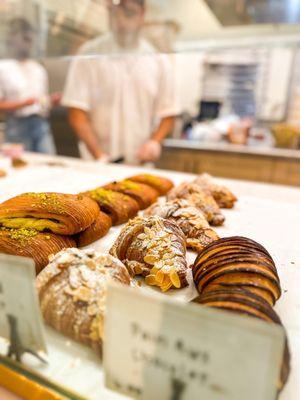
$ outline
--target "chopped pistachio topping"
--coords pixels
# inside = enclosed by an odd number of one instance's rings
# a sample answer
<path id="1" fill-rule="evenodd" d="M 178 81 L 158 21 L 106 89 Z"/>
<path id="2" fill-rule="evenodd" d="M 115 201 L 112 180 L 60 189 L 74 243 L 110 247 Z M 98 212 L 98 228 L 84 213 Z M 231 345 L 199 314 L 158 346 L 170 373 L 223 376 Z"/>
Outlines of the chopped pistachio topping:
<path id="1" fill-rule="evenodd" d="M 14 240 L 16 240 L 22 244 L 22 245 L 27 243 L 31 238 L 35 237 L 38 233 L 38 231 L 30 229 L 20 228 L 22 229 L 13 229 L 3 228 L 4 227 L 0 228 L 0 233 L 7 232 L 9 237 Z"/>

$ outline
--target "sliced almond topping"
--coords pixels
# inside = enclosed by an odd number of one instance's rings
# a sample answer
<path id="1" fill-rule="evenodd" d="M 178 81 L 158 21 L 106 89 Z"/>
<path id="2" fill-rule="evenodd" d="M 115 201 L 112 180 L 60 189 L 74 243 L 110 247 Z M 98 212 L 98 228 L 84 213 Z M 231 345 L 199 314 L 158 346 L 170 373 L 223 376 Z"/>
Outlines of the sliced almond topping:
<path id="1" fill-rule="evenodd" d="M 92 294 L 90 289 L 86 287 L 82 286 L 77 289 L 74 290 L 66 289 L 65 292 L 66 293 L 72 296 L 73 296 L 73 300 L 76 302 L 77 301 L 82 301 L 88 303 L 91 298 Z"/>
<path id="2" fill-rule="evenodd" d="M 170 273 L 170 279 L 172 283 L 175 288 L 180 288 L 181 286 L 181 284 L 180 279 L 178 274 L 175 270 Z"/>
<path id="3" fill-rule="evenodd" d="M 146 284 L 148 284 L 150 286 L 156 286 L 157 284 L 156 279 L 154 275 L 148 275 L 145 279 Z"/>
<path id="4" fill-rule="evenodd" d="M 166 276 L 167 279 L 168 277 L 168 280 L 164 280 L 163 286 L 162 284 L 161 286 L 161 290 L 164 292 L 168 291 L 172 286 L 172 282 L 170 281 L 169 277 Z"/>
<path id="5" fill-rule="evenodd" d="M 135 274 L 139 275 L 142 274 L 143 271 L 141 266 L 140 265 L 136 265 L 135 264 L 134 269 Z"/>
<path id="6" fill-rule="evenodd" d="M 164 273 L 162 270 L 160 270 L 156 273 L 155 278 L 156 276 L 156 280 L 160 286 L 163 283 L 165 274 Z"/>
<path id="7" fill-rule="evenodd" d="M 155 266 L 151 269 L 150 273 L 153 275 L 157 275 L 155 274 L 160 270 Z"/>
<path id="8" fill-rule="evenodd" d="M 153 265 L 158 261 L 157 257 L 154 256 L 150 254 L 147 254 L 144 258 L 144 260 L 147 264 L 152 265 Z"/>

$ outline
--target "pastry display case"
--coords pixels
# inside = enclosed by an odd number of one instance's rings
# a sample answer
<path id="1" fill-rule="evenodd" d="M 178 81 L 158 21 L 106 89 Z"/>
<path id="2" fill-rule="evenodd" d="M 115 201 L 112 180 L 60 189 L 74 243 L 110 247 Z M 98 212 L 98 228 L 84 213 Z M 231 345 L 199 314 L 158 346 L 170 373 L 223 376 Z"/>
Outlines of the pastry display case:
<path id="1" fill-rule="evenodd" d="M 200 397 L 206 400 L 295 400 L 300 392 L 300 324 L 297 318 L 300 299 L 299 190 L 288 185 L 299 186 L 300 157 L 297 150 L 275 148 L 270 135 L 286 137 L 286 128 L 297 133 L 297 90 L 292 90 L 293 82 L 297 85 L 297 65 L 299 41 L 299 7 L 292 2 L 262 1 L 148 0 L 145 22 L 138 33 L 155 49 L 162 65 L 167 58 L 175 68 L 172 96 L 176 94 L 182 107 L 172 109 L 180 126 L 161 146 L 159 140 L 149 151 L 157 154 L 155 166 L 143 161 L 129 163 L 116 148 L 133 153 L 134 140 L 143 130 L 134 129 L 132 142 L 127 143 L 125 126 L 127 119 L 143 124 L 147 118 L 135 110 L 159 109 L 161 119 L 168 118 L 170 111 L 162 99 L 170 94 L 163 84 L 156 90 L 141 65 L 133 67 L 134 62 L 147 59 L 150 53 L 137 54 L 129 47 L 121 53 L 104 47 L 100 55 L 93 52 L 112 26 L 108 6 L 117 8 L 124 0 L 36 1 L 0 1 L 0 56 L 4 64 L 9 59 L 6 39 L 11 19 L 25 18 L 32 26 L 37 39 L 32 54 L 47 74 L 51 93 L 62 92 L 69 83 L 68 73 L 76 71 L 75 92 L 85 96 L 86 104 L 58 102 L 50 111 L 49 98 L 39 102 L 33 117 L 48 107 L 48 114 L 42 117 L 51 124 L 58 155 L 26 151 L 19 142 L 1 145 L 0 159 L 0 399 L 113 400 L 131 399 L 192 400 Z M 113 118 L 92 120 L 99 129 L 111 126 L 113 157 L 99 157 L 95 160 L 81 159 L 82 147 L 75 135 L 70 110 L 82 107 L 86 113 L 96 109 L 95 99 L 116 106 Z M 77 66 L 97 64 L 100 58 L 110 62 L 102 72 L 107 78 L 101 88 L 91 82 L 88 93 L 80 85 L 86 76 Z M 113 298 L 114 290 L 122 292 L 122 302 L 117 308 Z M 32 268 L 32 277 L 17 269 L 18 259 L 24 268 Z M 133 73 L 140 77 L 133 91 L 129 83 Z M 36 331 L 46 344 L 36 349 Z M 109 95 L 113 85 L 118 95 L 121 90 L 125 97 Z M 134 366 L 125 363 L 129 354 L 136 362 Z M 256 146 L 262 136 L 269 147 Z M 32 289 L 25 295 L 20 281 Z M 97 143 L 90 141 L 86 148 L 91 152 Z M 125 66 L 121 74 L 116 73 L 118 63 Z M 265 373 L 258 376 L 255 370 L 257 364 Z M 155 101 L 150 97 L 154 90 L 159 94 Z M 208 143 L 200 139 L 208 136 L 214 140 Z M 28 310 L 29 296 L 35 308 Z M 98 79 L 100 75 L 91 73 L 88 78 Z M 147 97 L 139 91 L 145 84 Z M 27 333 L 22 335 L 21 325 L 26 325 Z M 11 123 L 9 113 L 4 129 Z M 86 128 L 87 118 L 79 120 Z M 142 5 L 143 0 L 128 0 Z M 17 117 L 24 121 L 26 114 Z"/>
<path id="2" fill-rule="evenodd" d="M 30 361 L 29 368 L 47 381 L 55 383 L 67 398 L 103 399 L 120 399 L 124 397 L 104 387 L 105 373 L 99 355 L 102 351 L 106 281 L 113 279 L 151 296 L 159 294 L 186 303 L 192 300 L 197 304 L 229 311 L 235 314 L 259 317 L 265 322 L 284 325 L 288 341 L 281 366 L 280 399 L 293 399 L 298 385 L 297 374 L 298 330 L 294 319 L 298 298 L 297 285 L 300 278 L 297 269 L 299 258 L 297 245 L 299 212 L 298 208 L 299 192 L 295 189 L 200 176 L 163 171 L 110 165 L 100 167 L 97 163 L 79 161 L 75 159 L 24 154 L 27 165 L 21 169 L 8 169 L 6 177 L 1 180 L 1 204 L 20 198 L 21 193 L 29 193 L 31 210 L 29 217 L 26 202 L 22 205 L 22 218 L 16 218 L 17 202 L 5 208 L 6 215 L 1 220 L 1 243 L 6 240 L 4 235 L 9 235 L 10 242 L 1 252 L 15 254 L 35 252 L 32 256 L 39 263 L 39 258 L 34 256 L 48 250 L 53 253 L 51 245 L 58 225 L 66 229 L 65 223 L 59 222 L 60 214 L 67 222 L 68 201 L 73 201 L 71 217 L 79 208 L 74 204 L 89 198 L 77 193 L 88 193 L 101 207 L 112 194 L 108 207 L 104 207 L 102 212 L 114 224 L 102 238 L 103 233 L 89 236 L 92 243 L 82 249 L 74 248 L 81 243 L 73 239 L 72 249 L 59 251 L 37 277 L 37 287 L 46 324 L 47 365 Z M 86 200 L 86 210 L 79 213 L 76 221 L 84 230 L 95 217 Z M 102 188 L 118 180 L 117 191 L 125 181 L 126 194 Z M 40 250 L 35 250 L 38 235 L 49 236 L 46 241 L 40 243 Z M 149 204 L 155 202 L 160 194 L 160 200 L 145 210 L 141 198 Z M 34 231 L 29 223 L 42 231 L 32 237 L 27 233 Z M 140 185 L 145 185 L 145 196 L 135 191 Z M 278 232 L 278 227 L 292 234 L 283 236 Z M 57 193 L 71 193 L 73 197 L 60 197 Z M 48 215 L 43 210 L 43 219 L 35 210 L 47 209 Z M 281 213 L 282 208 L 290 209 L 291 214 Z M 214 222 L 217 226 L 208 225 L 207 218 Z M 1 348 L 4 353 L 7 346 L 3 341 Z M 26 226 L 26 238 L 22 236 L 25 230 L 19 224 Z M 67 225 L 73 232 L 75 225 Z M 45 225 L 49 232 L 43 233 Z M 154 198 L 148 195 L 156 192 Z M 134 217 L 139 210 L 140 216 Z"/>

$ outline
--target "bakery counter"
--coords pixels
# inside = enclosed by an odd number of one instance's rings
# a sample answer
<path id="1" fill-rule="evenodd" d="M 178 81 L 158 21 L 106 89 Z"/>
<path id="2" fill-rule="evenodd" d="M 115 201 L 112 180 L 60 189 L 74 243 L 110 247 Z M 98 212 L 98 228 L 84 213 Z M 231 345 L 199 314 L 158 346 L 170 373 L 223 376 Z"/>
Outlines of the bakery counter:
<path id="1" fill-rule="evenodd" d="M 215 228 L 220 237 L 235 236 L 244 236 L 254 239 L 269 250 L 277 266 L 282 286 L 282 296 L 275 308 L 287 330 L 292 359 L 292 369 L 288 382 L 280 396 L 280 400 L 296 400 L 300 391 L 300 320 L 297 316 L 300 310 L 300 251 L 299 247 L 300 227 L 300 191 L 292 187 L 264 184 L 222 178 L 218 181 L 228 186 L 238 196 L 238 202 L 233 209 L 224 210 L 226 221 L 224 226 Z M 26 153 L 27 166 L 17 169 L 9 169 L 6 177 L 0 179 L 0 202 L 24 192 L 50 192 L 79 193 L 110 182 L 123 179 L 145 169 L 114 165 L 105 165 L 94 162 L 86 162 L 66 157 L 40 156 Z M 67 338 L 47 327 L 46 334 L 49 363 L 45 366 L 35 365 L 34 368 L 41 374 L 91 400 L 120 400 L 126 398 L 104 388 L 104 376 L 101 361 L 90 349 Z M 121 227 L 114 227 L 104 238 L 94 243 L 90 247 L 102 252 L 107 252 L 119 234 Z M 176 184 L 193 179 L 193 174 L 155 170 L 155 173 L 170 178 Z M 193 293 L 180 289 L 177 296 L 179 301 L 186 302 L 193 298 Z M 146 293 L 151 293 L 153 289 L 149 286 Z"/>
<path id="2" fill-rule="evenodd" d="M 229 144 L 214 144 L 200 143 L 188 140 L 181 140 L 169 139 L 164 142 L 163 153 L 161 159 L 158 163 L 158 168 L 194 173 L 200 173 L 204 171 L 216 176 L 272 183 L 300 186 L 300 150 L 272 148 L 253 147 Z"/>

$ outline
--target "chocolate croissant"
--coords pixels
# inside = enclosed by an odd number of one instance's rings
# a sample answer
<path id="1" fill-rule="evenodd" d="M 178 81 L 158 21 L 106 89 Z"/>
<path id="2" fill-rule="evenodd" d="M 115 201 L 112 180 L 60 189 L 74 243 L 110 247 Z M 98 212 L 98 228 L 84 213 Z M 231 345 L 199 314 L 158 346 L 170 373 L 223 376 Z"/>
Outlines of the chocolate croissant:
<path id="1" fill-rule="evenodd" d="M 84 231 L 76 235 L 75 237 L 78 247 L 84 247 L 89 245 L 100 239 L 105 236 L 108 232 L 112 225 L 112 223 L 111 219 L 108 215 L 101 211 L 100 212 L 95 222 Z"/>
<path id="2" fill-rule="evenodd" d="M 214 226 L 219 226 L 223 224 L 225 220 L 225 218 L 222 214 L 219 207 L 216 202 L 212 196 L 208 191 L 203 189 L 197 185 L 193 183 L 185 182 L 171 190 L 167 196 L 167 200 L 182 199 L 186 199 L 196 207 L 202 210 L 209 223 Z"/>
<path id="3" fill-rule="evenodd" d="M 157 286 L 164 292 L 172 288 L 180 288 L 187 285 L 187 280 L 186 278 L 188 269 L 186 259 L 186 246 L 184 234 L 178 226 L 171 221 L 155 216 L 146 218 L 137 217 L 129 222 L 123 229 L 110 251 L 113 256 L 119 258 L 126 266 L 132 275 L 143 275 L 147 284 L 151 286 Z"/>
<path id="4" fill-rule="evenodd" d="M 221 208 L 233 208 L 235 203 L 237 200 L 236 196 L 226 187 L 221 185 L 216 184 L 213 179 L 209 174 L 201 174 L 195 179 L 194 183 L 198 185 L 202 188 L 209 191 L 217 203 Z"/>
<path id="5" fill-rule="evenodd" d="M 136 216 L 139 210 L 139 206 L 137 202 L 132 198 L 128 196 L 121 193 L 109 190 L 102 188 L 97 188 L 84 194 L 88 196 L 97 202 L 100 207 L 111 219 L 114 226 L 122 224 L 126 222 L 130 219 Z"/>
<path id="6" fill-rule="evenodd" d="M 169 220 L 177 224 L 186 236 L 187 247 L 197 252 L 201 251 L 208 245 L 214 241 L 219 239 L 219 237 L 215 231 L 211 229 L 202 211 L 191 204 L 187 200 L 181 199 L 170 201 L 162 204 L 156 203 L 146 210 L 145 214 L 148 216 L 156 215 Z"/>
<path id="7" fill-rule="evenodd" d="M 128 178 L 128 180 L 139 183 L 145 184 L 155 189 L 161 196 L 165 196 L 174 186 L 173 182 L 169 179 L 154 175 L 148 174 L 139 174 Z"/>
<path id="8" fill-rule="evenodd" d="M 78 195 L 55 193 L 26 193 L 10 199 L 0 205 L 0 226 L 11 228 L 17 228 L 34 229 L 38 231 L 50 231 L 54 233 L 65 235 L 72 235 L 84 231 L 95 221 L 99 214 L 99 206 L 91 199 L 82 195 Z"/>
<path id="9" fill-rule="evenodd" d="M 111 190 L 122 193 L 131 197 L 137 202 L 141 210 L 145 209 L 155 202 L 159 196 L 159 194 L 156 190 L 149 186 L 141 183 L 137 183 L 129 180 L 123 180 L 125 181 L 115 182 L 104 186 L 105 189 Z"/>
<path id="10" fill-rule="evenodd" d="M 198 290 L 201 295 L 217 289 L 232 288 L 240 288 L 245 289 L 259 296 L 265 300 L 272 306 L 279 298 L 281 294 L 280 282 L 274 262 L 272 258 L 265 248 L 259 244 L 247 238 L 239 237 L 231 237 L 229 238 L 224 238 L 214 242 L 208 246 L 200 253 L 195 261 L 193 268 L 193 273 L 194 281 Z"/>
<path id="11" fill-rule="evenodd" d="M 58 331 L 73 339 L 91 347 L 101 355 L 103 338 L 103 327 L 106 305 L 107 283 L 112 280 L 125 285 L 130 285 L 130 277 L 126 268 L 120 261 L 107 254 L 101 254 L 91 250 L 66 249 L 54 256 L 49 264 L 38 276 L 36 281 L 42 313 L 46 323 Z"/>
<path id="12" fill-rule="evenodd" d="M 263 299 L 255 294 L 248 291 L 235 288 L 226 288 L 226 289 L 214 291 L 201 295 L 195 302 L 207 307 L 211 307 L 236 313 L 237 314 L 241 314 L 260 319 L 269 323 L 274 323 L 282 326 L 282 322 L 276 313 L 269 304 Z M 288 379 L 290 371 L 290 355 L 287 338 L 286 336 L 285 347 L 282 365 L 280 377 L 278 384 L 278 391 L 282 390 Z"/>
<path id="13" fill-rule="evenodd" d="M 23 229 L 16 229 L 0 228 L 0 253 L 4 253 L 6 254 L 26 257 L 34 259 L 36 269 L 36 273 L 38 273 L 48 264 L 50 255 L 55 254 L 65 248 L 76 246 L 75 241 L 70 237 L 52 234 L 53 233 L 41 233 L 35 230 Z"/>

